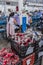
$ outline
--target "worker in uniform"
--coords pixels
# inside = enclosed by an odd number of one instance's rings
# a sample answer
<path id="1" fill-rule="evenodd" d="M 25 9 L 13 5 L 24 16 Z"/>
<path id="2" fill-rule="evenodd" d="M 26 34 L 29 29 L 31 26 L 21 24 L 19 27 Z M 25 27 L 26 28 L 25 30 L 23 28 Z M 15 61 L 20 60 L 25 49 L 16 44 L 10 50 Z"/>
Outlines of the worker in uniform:
<path id="1" fill-rule="evenodd" d="M 19 32 L 20 30 L 20 18 L 18 13 L 16 11 L 16 15 L 15 13 L 14 17 L 18 25 L 15 25 L 15 32 Z"/>
<path id="2" fill-rule="evenodd" d="M 14 12 L 10 13 L 10 14 L 8 18 L 7 27 L 7 37 L 12 36 L 13 38 L 15 31 L 15 25 L 18 25 L 15 19 L 14 18 Z"/>
<path id="3" fill-rule="evenodd" d="M 0 10 L 0 18 L 1 16 L 2 10 L 1 12 Z"/>
<path id="4" fill-rule="evenodd" d="M 41 17 L 42 14 L 40 10 L 37 12 L 37 16 L 40 17 Z"/>
<path id="5" fill-rule="evenodd" d="M 42 15 L 40 18 L 41 22 L 40 23 L 41 27 L 41 31 L 43 35 L 43 12 Z"/>
<path id="6" fill-rule="evenodd" d="M 27 13 L 28 19 L 27 29 L 28 27 L 29 29 L 31 22 L 32 24 L 32 21 L 31 14 Z"/>

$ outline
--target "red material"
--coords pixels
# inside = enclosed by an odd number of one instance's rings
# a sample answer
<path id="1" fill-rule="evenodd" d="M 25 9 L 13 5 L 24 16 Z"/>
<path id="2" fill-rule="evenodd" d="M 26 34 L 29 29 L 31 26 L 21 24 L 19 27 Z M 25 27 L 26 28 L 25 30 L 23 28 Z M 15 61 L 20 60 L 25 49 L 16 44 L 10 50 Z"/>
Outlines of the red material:
<path id="1" fill-rule="evenodd" d="M 0 50 L 0 56 L 4 56 L 8 53 L 7 52 L 6 48 L 2 48 L 4 49 Z"/>
<path id="2" fill-rule="evenodd" d="M 24 45 L 27 46 L 28 46 L 29 42 L 33 41 L 29 38 L 25 41 Z"/>
<path id="3" fill-rule="evenodd" d="M 0 61 L 2 64 L 3 65 L 10 65 L 12 62 L 12 65 L 17 65 L 15 64 L 19 62 L 19 58 L 16 54 L 12 52 L 13 53 L 9 53 L 6 48 L 6 50 L 3 49 L 1 50 L 0 51 Z M 5 52 L 6 51 L 7 51 L 7 53 Z M 2 51 L 3 51 L 3 52 L 2 53 Z"/>
<path id="4" fill-rule="evenodd" d="M 15 37 L 15 41 L 20 41 L 15 43 L 22 45 L 20 44 L 23 44 L 24 46 L 28 46 L 28 45 L 32 40 L 30 37 L 26 36 L 24 35 L 26 34 L 21 33 L 17 33 Z"/>
<path id="5" fill-rule="evenodd" d="M 30 62 L 29 65 L 34 65 L 35 57 L 35 53 L 31 54 L 33 55 L 28 56 L 22 60 L 22 65 L 28 65 L 27 63 L 27 59 L 28 61 L 30 58 Z"/>
<path id="6" fill-rule="evenodd" d="M 13 53 L 7 53 L 6 57 L 5 55 L 4 58 L 8 58 L 14 55 Z"/>
<path id="7" fill-rule="evenodd" d="M 2 50 L 0 50 L 0 52 L 2 52 L 6 50 L 6 48 L 2 48 Z"/>
<path id="8" fill-rule="evenodd" d="M 17 33 L 16 36 L 23 36 L 25 35 L 21 33 Z"/>
<path id="9" fill-rule="evenodd" d="M 3 64 L 1 65 L 6 65 L 7 64 L 7 60 L 4 60 Z"/>
<path id="10" fill-rule="evenodd" d="M 19 11 L 19 9 L 17 5 L 16 7 L 16 11 Z"/>

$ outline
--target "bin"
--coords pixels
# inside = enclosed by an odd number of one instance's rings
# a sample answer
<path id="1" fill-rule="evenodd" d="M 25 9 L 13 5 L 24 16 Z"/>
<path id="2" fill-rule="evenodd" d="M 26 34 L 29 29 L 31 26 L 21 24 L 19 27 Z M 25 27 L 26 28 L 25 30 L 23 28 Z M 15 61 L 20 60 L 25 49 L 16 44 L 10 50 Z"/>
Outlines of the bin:
<path id="1" fill-rule="evenodd" d="M 21 57 L 25 57 L 25 56 L 29 55 L 34 52 L 34 45 L 33 41 L 31 37 L 26 37 L 26 39 L 23 40 L 23 37 L 25 38 L 25 36 L 23 36 L 20 40 L 19 38 L 19 43 L 18 41 L 14 41 L 16 40 L 11 38 L 11 43 L 10 41 L 11 45 L 11 49 L 15 50 Z M 25 41 L 27 42 L 22 42 Z M 20 35 L 20 37 L 21 37 L 21 36 Z"/>

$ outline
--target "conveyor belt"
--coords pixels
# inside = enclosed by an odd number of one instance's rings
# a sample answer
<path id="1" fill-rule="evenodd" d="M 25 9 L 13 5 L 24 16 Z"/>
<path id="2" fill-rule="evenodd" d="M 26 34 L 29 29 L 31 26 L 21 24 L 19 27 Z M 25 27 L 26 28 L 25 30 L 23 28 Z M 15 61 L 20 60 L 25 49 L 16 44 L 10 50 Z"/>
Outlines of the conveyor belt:
<path id="1" fill-rule="evenodd" d="M 0 21 L 0 25 L 6 25 L 6 20 L 4 21 Z"/>
<path id="2" fill-rule="evenodd" d="M 0 33 L 5 32 L 7 30 L 3 29 L 0 29 Z"/>

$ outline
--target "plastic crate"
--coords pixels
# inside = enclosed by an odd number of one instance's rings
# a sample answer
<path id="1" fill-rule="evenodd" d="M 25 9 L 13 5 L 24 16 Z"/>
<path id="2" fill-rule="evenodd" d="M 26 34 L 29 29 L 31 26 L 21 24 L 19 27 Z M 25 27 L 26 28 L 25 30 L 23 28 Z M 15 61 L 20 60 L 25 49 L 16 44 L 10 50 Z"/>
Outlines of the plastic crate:
<path id="1" fill-rule="evenodd" d="M 32 40 L 29 40 L 27 39 L 28 42 L 23 43 L 23 40 L 22 40 L 23 38 L 19 40 L 19 42 L 14 40 L 14 39 L 11 39 L 11 48 L 12 50 L 16 50 L 16 52 L 21 56 L 24 57 L 26 56 L 29 55 L 34 52 L 34 44 L 33 44 Z M 27 37 L 28 38 L 28 37 Z M 21 41 L 22 41 L 22 42 Z M 23 44 L 24 44 L 24 45 Z M 18 51 L 19 50 L 19 51 Z"/>

